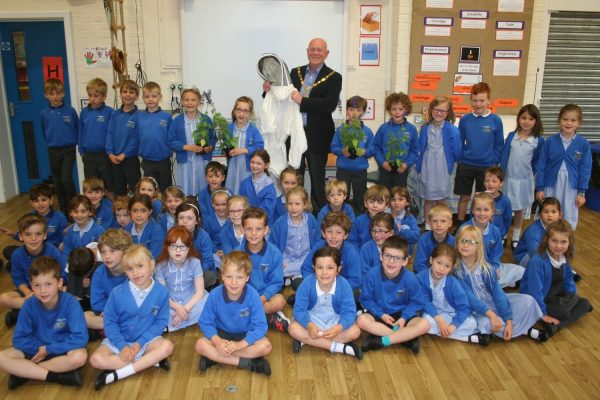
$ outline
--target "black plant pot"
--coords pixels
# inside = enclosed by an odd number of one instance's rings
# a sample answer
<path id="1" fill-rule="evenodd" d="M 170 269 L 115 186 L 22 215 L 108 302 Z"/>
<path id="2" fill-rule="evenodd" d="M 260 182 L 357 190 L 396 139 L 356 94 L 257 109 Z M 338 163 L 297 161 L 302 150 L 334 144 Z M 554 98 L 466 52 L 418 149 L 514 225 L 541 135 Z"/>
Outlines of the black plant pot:
<path id="1" fill-rule="evenodd" d="M 358 157 L 357 152 L 357 151 L 354 147 L 350 147 L 348 150 L 348 151 L 350 154 L 349 158 L 352 159 L 356 159 Z"/>
<path id="2" fill-rule="evenodd" d="M 399 167 L 395 161 L 391 162 L 388 162 L 391 168 L 390 174 L 391 173 L 397 173 L 397 170 Z"/>
<path id="3" fill-rule="evenodd" d="M 233 150 L 233 147 L 224 147 L 226 148 L 222 148 L 223 153 L 224 153 L 227 158 L 231 158 L 230 152 Z"/>

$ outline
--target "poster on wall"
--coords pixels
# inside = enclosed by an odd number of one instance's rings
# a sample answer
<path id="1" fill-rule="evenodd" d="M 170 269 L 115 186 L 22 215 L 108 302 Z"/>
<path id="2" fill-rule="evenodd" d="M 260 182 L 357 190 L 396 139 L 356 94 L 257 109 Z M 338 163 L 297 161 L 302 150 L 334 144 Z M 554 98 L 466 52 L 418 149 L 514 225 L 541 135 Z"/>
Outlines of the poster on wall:
<path id="1" fill-rule="evenodd" d="M 374 120 L 375 118 L 375 99 L 366 99 L 367 103 L 367 105 L 366 110 L 361 119 L 364 120 Z"/>
<path id="2" fill-rule="evenodd" d="M 111 48 L 104 46 L 106 47 L 96 47 L 84 48 L 83 55 L 85 60 L 85 64 L 84 64 L 86 68 L 108 68 L 112 67 L 111 54 Z"/>
<path id="3" fill-rule="evenodd" d="M 446 46 L 421 46 L 422 59 L 421 62 L 421 72 L 448 72 L 448 66 L 450 50 L 450 47 Z"/>
<path id="4" fill-rule="evenodd" d="M 361 36 L 359 44 L 359 66 L 379 66 L 380 60 L 380 37 L 367 37 Z"/>
<path id="5" fill-rule="evenodd" d="M 381 35 L 381 5 L 361 5 L 360 10 L 360 35 Z"/>
<path id="6" fill-rule="evenodd" d="M 474 85 L 483 81 L 482 74 L 454 74 L 453 94 L 457 95 L 464 94 L 470 94 L 471 89 Z"/>

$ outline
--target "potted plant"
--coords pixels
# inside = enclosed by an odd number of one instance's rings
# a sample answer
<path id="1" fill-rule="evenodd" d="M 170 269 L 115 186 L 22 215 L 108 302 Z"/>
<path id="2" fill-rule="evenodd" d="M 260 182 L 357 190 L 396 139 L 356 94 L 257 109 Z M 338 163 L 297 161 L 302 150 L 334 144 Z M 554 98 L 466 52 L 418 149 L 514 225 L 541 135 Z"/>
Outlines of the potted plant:
<path id="1" fill-rule="evenodd" d="M 400 136 L 393 135 L 393 134 L 389 136 L 386 146 L 386 160 L 389 164 L 391 168 L 391 173 L 397 172 L 397 169 L 401 166 L 404 161 L 404 158 L 407 152 L 405 148 L 405 145 L 408 141 L 409 136 L 406 133 L 406 129 L 402 126 Z"/>
<path id="2" fill-rule="evenodd" d="M 362 129 L 362 125 L 361 121 L 357 118 L 353 118 L 350 120 L 345 122 L 340 128 L 340 139 L 343 147 L 347 149 L 350 154 L 349 159 L 355 159 L 359 156 L 362 156 L 365 152 L 365 150 L 360 148 L 359 145 L 365 138 L 365 135 Z"/>
<path id="3" fill-rule="evenodd" d="M 200 114 L 200 122 L 196 126 L 192 133 L 192 137 L 196 145 L 202 147 L 201 155 L 206 153 L 205 149 L 210 143 L 210 132 L 213 127 L 208 118 L 202 114 Z"/>
<path id="4" fill-rule="evenodd" d="M 229 129 L 229 124 L 225 117 L 220 113 L 216 112 L 213 116 L 213 127 L 217 135 L 217 140 L 220 144 L 220 148 L 229 159 L 231 150 L 236 147 L 237 143 L 237 139 L 233 137 L 233 133 Z"/>

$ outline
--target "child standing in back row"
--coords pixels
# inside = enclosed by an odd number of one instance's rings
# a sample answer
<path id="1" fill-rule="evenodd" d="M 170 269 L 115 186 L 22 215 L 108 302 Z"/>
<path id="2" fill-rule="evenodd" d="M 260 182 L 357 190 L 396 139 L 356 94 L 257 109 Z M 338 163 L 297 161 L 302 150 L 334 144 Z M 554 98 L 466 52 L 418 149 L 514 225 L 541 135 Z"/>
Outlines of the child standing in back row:
<path id="1" fill-rule="evenodd" d="M 585 193 L 588 187 L 591 171 L 592 162 L 590 144 L 583 136 L 577 134 L 577 130 L 582 122 L 582 111 L 580 107 L 574 104 L 567 104 L 561 108 L 558 117 L 560 132 L 547 139 L 542 148 L 537 164 L 536 187 L 536 200 L 541 201 L 544 197 L 551 196 L 557 198 L 563 207 L 563 217 L 575 229 L 578 222 L 578 209 L 585 204 Z"/>

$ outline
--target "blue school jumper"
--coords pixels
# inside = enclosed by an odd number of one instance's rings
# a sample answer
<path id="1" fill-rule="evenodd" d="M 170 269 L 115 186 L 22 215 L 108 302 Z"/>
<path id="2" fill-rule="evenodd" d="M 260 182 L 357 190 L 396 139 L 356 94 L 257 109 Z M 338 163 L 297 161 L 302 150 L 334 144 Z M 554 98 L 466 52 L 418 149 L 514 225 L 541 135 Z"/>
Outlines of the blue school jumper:
<path id="1" fill-rule="evenodd" d="M 126 158 L 137 157 L 138 153 L 138 135 L 137 128 L 139 113 L 136 105 L 132 111 L 127 112 L 123 111 L 123 105 L 118 109 L 114 110 L 110 121 L 106 138 L 106 153 L 117 156 L 124 153 Z"/>
<path id="2" fill-rule="evenodd" d="M 367 171 L 369 164 L 368 159 L 374 155 L 373 143 L 374 137 L 370 128 L 361 121 L 362 131 L 364 134 L 364 139 L 359 142 L 358 147 L 366 152 L 364 154 L 353 159 L 345 156 L 342 151 L 344 147 L 341 140 L 341 135 L 340 131 L 341 127 L 337 127 L 330 146 L 331 152 L 337 156 L 336 161 L 336 168 L 354 172 L 358 172 Z"/>
<path id="3" fill-rule="evenodd" d="M 250 122 L 246 130 L 244 147 L 248 150 L 248 154 L 242 155 L 241 156 L 245 157 L 246 171 L 250 171 L 250 159 L 252 155 L 256 150 L 260 149 L 264 149 L 264 140 L 258 128 L 254 124 Z M 235 122 L 231 122 L 228 127 L 230 132 L 234 132 L 235 126 Z"/>
<path id="4" fill-rule="evenodd" d="M 401 268 L 400 273 L 394 278 L 390 279 L 385 274 L 382 266 L 378 268 L 372 268 L 364 280 L 359 299 L 364 308 L 373 315 L 380 318 L 385 314 L 392 315 L 392 314 L 401 313 L 401 318 L 408 320 L 417 315 L 417 312 L 425 310 L 425 299 L 419 283 L 415 275 L 409 270 L 405 268 Z"/>
<path id="5" fill-rule="evenodd" d="M 230 300 L 224 286 L 220 285 L 212 290 L 210 295 L 207 300 L 198 323 L 206 338 L 210 340 L 213 337 L 217 335 L 219 330 L 232 334 L 237 334 L 246 333 L 244 340 L 251 346 L 259 340 L 266 336 L 268 327 L 261 299 L 257 291 L 249 285 L 245 286 L 239 300 Z"/>
<path id="6" fill-rule="evenodd" d="M 272 224 L 276 200 L 276 191 L 273 183 L 270 183 L 266 186 L 257 194 L 255 190 L 252 179 L 252 175 L 241 181 L 239 194 L 248 198 L 248 202 L 251 207 L 258 207 L 264 210 L 268 217 L 268 221 Z"/>
<path id="7" fill-rule="evenodd" d="M 371 218 L 368 212 L 365 212 L 357 217 L 354 221 L 347 241 L 354 245 L 356 248 L 360 248 L 362 245 L 372 239 L 370 233 L 370 227 Z"/>
<path id="8" fill-rule="evenodd" d="M 361 268 L 363 278 L 366 277 L 370 269 L 378 267 L 381 265 L 381 261 L 380 257 L 381 253 L 374 240 L 370 240 L 361 247 L 360 251 L 362 266 L 362 270 Z"/>
<path id="9" fill-rule="evenodd" d="M 504 146 L 500 163 L 500 167 L 506 172 L 508 167 L 508 161 L 510 156 L 511 144 L 517 132 L 513 131 L 506 138 Z M 539 158 L 540 154 L 545 141 L 543 137 L 539 136 L 538 138 L 538 145 L 534 151 L 533 156 L 531 160 L 531 164 L 532 170 L 535 176 L 537 173 L 537 167 L 536 165 Z"/>
<path id="10" fill-rule="evenodd" d="M 152 340 L 161 335 L 169 320 L 169 292 L 167 288 L 153 280 L 152 288 L 140 306 L 138 307 L 131 291 L 130 282 L 126 281 L 112 290 L 104 310 L 104 331 L 111 344 L 121 351 L 125 346 L 135 342 L 139 343 L 142 347 Z"/>
<path id="11" fill-rule="evenodd" d="M 243 251 L 250 256 L 252 263 L 252 271 L 248 283 L 258 292 L 259 296 L 265 296 L 266 299 L 269 300 L 280 291 L 284 283 L 283 272 L 283 258 L 281 253 L 276 246 L 266 240 L 264 240 L 262 249 L 257 253 L 252 253 L 247 247 L 245 239 L 237 249 Z"/>
<path id="12" fill-rule="evenodd" d="M 282 254 L 284 253 L 287 245 L 288 229 L 289 215 L 286 213 L 274 222 L 271 226 L 271 231 L 269 235 L 269 241 L 275 245 L 279 249 Z M 307 218 L 308 239 L 311 249 L 321 238 L 320 227 L 315 217 L 311 214 L 305 211 L 304 214 Z"/>
<path id="13" fill-rule="evenodd" d="M 547 315 L 547 309 L 545 299 L 549 292 L 552 286 L 552 281 L 553 267 L 547 253 L 541 254 L 538 253 L 532 257 L 528 264 L 522 279 L 520 287 L 520 293 L 531 295 L 537 302 L 544 315 Z M 562 277 L 562 288 L 564 292 L 571 294 L 576 294 L 576 287 L 573 278 L 572 266 L 565 262 Z"/>
<path id="14" fill-rule="evenodd" d="M 281 194 L 283 195 L 278 196 L 275 203 L 275 208 L 273 214 L 274 221 L 276 221 L 280 217 L 287 214 L 287 206 L 285 202 L 285 194 Z"/>
<path id="15" fill-rule="evenodd" d="M 504 143 L 503 125 L 501 120 L 496 114 L 490 113 L 486 116 L 476 116 L 473 112 L 463 116 L 460 121 L 458 127 L 460 134 L 462 149 L 462 157 L 461 161 L 463 164 L 480 167 L 489 167 L 499 164 L 501 159 Z"/>
<path id="16" fill-rule="evenodd" d="M 26 299 L 20 311 L 13 337 L 13 347 L 29 356 L 35 355 L 39 350 L 39 346 L 45 346 L 49 356 L 55 356 L 62 355 L 72 350 L 85 348 L 88 342 L 88 332 L 83 311 L 78 301 L 73 295 L 59 290 L 57 305 L 52 309 L 46 309 L 41 302 L 34 296 Z"/>
<path id="17" fill-rule="evenodd" d="M 163 208 L 162 201 L 159 199 L 153 199 L 152 202 L 152 211 L 151 218 L 157 222 L 159 218 Z"/>
<path id="18" fill-rule="evenodd" d="M 198 203 L 200 207 L 200 210 L 203 216 L 211 209 L 214 213 L 214 208 L 212 204 L 212 193 L 208 186 L 199 191 L 198 196 Z M 223 186 L 217 190 L 226 191 L 231 197 L 232 191 L 227 188 Z"/>
<path id="19" fill-rule="evenodd" d="M 103 312 L 107 301 L 113 289 L 117 286 L 127 281 L 127 277 L 124 273 L 121 275 L 113 275 L 105 264 L 102 264 L 95 270 L 91 280 L 90 293 L 90 297 L 91 309 L 96 312 Z"/>
<path id="20" fill-rule="evenodd" d="M 223 251 L 225 255 L 240 246 L 241 242 L 237 239 L 235 234 L 233 225 L 229 219 L 223 226 L 219 234 L 222 246 L 223 246 Z"/>
<path id="21" fill-rule="evenodd" d="M 498 228 L 492 223 L 488 223 L 488 225 L 485 229 L 481 230 L 484 242 L 485 252 L 485 259 L 497 270 L 500 266 L 500 260 L 503 253 L 504 252 L 503 247 L 502 237 Z M 471 219 L 464 224 L 476 226 L 474 221 L 475 220 Z"/>
<path id="22" fill-rule="evenodd" d="M 402 143 L 400 147 L 406 152 L 402 158 L 409 168 L 411 166 L 417 161 L 418 155 L 418 135 L 416 127 L 412 124 L 405 120 L 403 123 L 399 124 L 394 123 L 391 119 L 380 126 L 377 131 L 373 143 L 373 148 L 374 156 L 380 168 L 384 168 L 382 166 L 385 161 L 389 161 L 386 156 L 388 141 L 390 137 L 400 138 L 405 135 L 408 137 L 406 142 Z"/>
<path id="23" fill-rule="evenodd" d="M 208 233 L 211 240 L 213 244 L 213 250 L 215 251 L 223 249 L 220 233 L 222 229 L 222 225 L 221 225 L 215 212 L 212 208 L 206 212 L 203 211 L 202 228 Z"/>
<path id="24" fill-rule="evenodd" d="M 168 133 L 171 122 L 171 115 L 159 108 L 155 112 L 143 111 L 139 113 L 138 122 L 138 133 L 139 143 L 138 154 L 143 159 L 153 161 L 162 161 L 171 157 L 172 151 L 168 142 Z"/>
<path id="25" fill-rule="evenodd" d="M 197 227 L 193 234 L 194 245 L 201 257 L 200 258 L 202 266 L 204 272 L 211 271 L 215 271 L 215 268 L 213 254 L 215 253 L 212 242 L 209 235 L 205 230 L 200 227 Z"/>
<path id="26" fill-rule="evenodd" d="M 57 247 L 63 242 L 65 229 L 69 226 L 67 219 L 63 213 L 57 210 L 50 209 L 49 213 L 42 217 L 46 220 L 47 230 L 47 237 L 46 241 L 51 243 Z M 13 237 L 15 240 L 20 241 L 18 231 Z M 42 216 L 35 210 L 30 213 L 33 215 L 37 215 Z"/>
<path id="27" fill-rule="evenodd" d="M 84 247 L 93 242 L 98 242 L 100 237 L 105 230 L 101 225 L 95 223 L 93 219 L 90 219 L 84 230 L 84 232 L 81 236 L 81 229 L 76 223 L 68 229 L 63 240 L 62 255 L 65 265 L 68 261 L 68 258 L 71 251 L 79 247 Z M 76 226 L 78 230 L 75 230 Z"/>
<path id="28" fill-rule="evenodd" d="M 41 111 L 41 128 L 47 147 L 52 148 L 62 148 L 76 145 L 78 140 L 79 119 L 76 110 L 63 102 L 62 106 L 56 107 L 49 106 Z"/>
<path id="29" fill-rule="evenodd" d="M 495 206 L 495 212 L 493 220 L 493 223 L 498 229 L 502 238 L 504 238 L 507 234 L 512 222 L 512 206 L 509 198 L 499 191 L 499 196 L 494 198 Z"/>
<path id="30" fill-rule="evenodd" d="M 334 293 L 332 293 L 332 307 L 334 312 L 340 316 L 339 323 L 345 331 L 355 323 L 356 315 L 356 305 L 353 294 L 353 290 L 348 281 L 343 276 L 337 275 L 335 283 L 336 287 Z M 315 275 L 311 275 L 304 278 L 296 293 L 295 302 L 293 310 L 294 320 L 307 329 L 309 321 L 311 323 L 309 311 L 316 305 L 317 299 L 317 295 L 316 286 L 318 282 Z"/>
<path id="31" fill-rule="evenodd" d="M 341 259 L 341 269 L 340 276 L 345 278 L 353 289 L 360 289 L 363 280 L 362 271 L 362 266 L 360 260 L 360 255 L 356 247 L 347 241 L 344 241 L 340 249 Z M 312 259 L 317 250 L 327 246 L 329 246 L 325 240 L 321 240 L 314 245 L 311 251 L 307 256 L 301 268 L 301 275 L 305 278 L 313 274 L 313 270 Z"/>
<path id="32" fill-rule="evenodd" d="M 11 278 L 16 288 L 19 288 L 20 285 L 25 284 L 30 287 L 30 282 L 29 269 L 34 260 L 41 256 L 48 256 L 58 261 L 61 266 L 61 274 L 65 283 L 67 279 L 67 274 L 64 267 L 65 266 L 63 258 L 57 248 L 47 241 L 45 241 L 41 252 L 39 255 L 33 256 L 27 250 L 25 245 L 18 248 L 12 253 L 10 262 L 11 264 Z"/>
<path id="33" fill-rule="evenodd" d="M 520 263 L 527 253 L 532 258 L 538 251 L 539 245 L 546 232 L 546 230 L 541 220 L 537 220 L 527 227 L 519 241 L 513 255 L 516 261 Z"/>
<path id="34" fill-rule="evenodd" d="M 183 113 L 174 118 L 170 125 L 168 132 L 168 142 L 170 147 L 176 154 L 176 160 L 178 164 L 186 163 L 188 160 L 188 151 L 184 150 L 183 146 L 188 144 L 187 141 L 185 129 L 185 118 Z M 213 147 L 213 151 L 212 151 L 200 156 L 207 161 L 211 161 L 217 138 L 212 128 L 209 131 L 209 143 L 206 145 L 210 145 Z M 198 116 L 199 120 L 205 119 L 212 127 L 212 120 L 206 114 L 199 113 Z"/>
<path id="35" fill-rule="evenodd" d="M 134 222 L 131 222 L 125 227 L 125 231 L 131 234 L 133 243 L 143 245 L 151 252 L 154 259 L 157 259 L 162 250 L 162 246 L 166 233 L 158 223 L 151 219 L 149 219 L 145 225 L 140 236 L 135 232 Z"/>
<path id="36" fill-rule="evenodd" d="M 412 254 L 414 250 L 414 246 L 418 241 L 421 233 L 416 219 L 411 213 L 405 211 L 404 215 L 402 219 L 394 218 L 394 227 L 395 235 L 398 235 L 406 240 L 409 244 L 409 255 L 413 255 Z"/>
<path id="37" fill-rule="evenodd" d="M 451 123 L 444 120 L 442 128 L 442 138 L 444 154 L 449 174 L 452 174 L 456 162 L 460 161 L 462 153 L 462 147 L 459 130 Z M 427 148 L 429 125 L 427 124 L 421 127 L 418 143 L 418 158 L 416 162 L 416 172 L 421 174 L 423 162 L 425 152 Z"/>
<path id="38" fill-rule="evenodd" d="M 572 142 L 565 152 L 565 150 L 559 133 L 547 138 L 544 144 L 540 155 L 537 161 L 536 178 L 536 191 L 543 191 L 547 187 L 554 187 L 557 181 L 559 169 L 564 161 L 567 168 L 570 187 L 583 194 L 587 191 L 591 173 L 592 160 L 589 142 L 581 135 L 577 134 L 572 138 Z"/>
<path id="39" fill-rule="evenodd" d="M 417 248 L 413 264 L 413 270 L 415 273 L 419 273 L 424 270 L 428 270 L 430 267 L 429 260 L 432 252 L 440 242 L 437 242 L 432 231 L 425 231 L 420 237 L 417 244 Z M 455 246 L 455 238 L 451 233 L 447 233 L 445 240 L 440 243 L 445 243 L 453 247 Z"/>
<path id="40" fill-rule="evenodd" d="M 110 199 L 103 197 L 100 204 L 99 208 L 95 212 L 94 218 L 96 223 L 101 226 L 107 229 L 113 226 L 115 222 L 115 216 L 112 207 L 112 203 Z"/>
<path id="41" fill-rule="evenodd" d="M 351 221 L 354 226 L 354 224 L 355 218 L 356 220 L 355 214 L 352 208 L 348 203 L 344 203 L 342 206 L 341 211 L 347 215 Z M 320 226 L 323 220 L 328 213 L 332 211 L 329 204 L 326 204 L 326 205 L 322 207 L 317 216 L 317 220 Z"/>
<path id="42" fill-rule="evenodd" d="M 495 306 L 498 312 L 498 314 L 503 321 L 512 320 L 512 307 L 507 296 L 500 286 L 496 277 L 496 273 L 492 267 L 489 274 L 483 273 L 482 276 L 485 287 L 492 297 Z M 478 314 L 485 316 L 485 313 L 490 309 L 477 297 L 473 291 L 471 280 L 467 274 L 465 265 L 461 265 L 459 271 L 455 271 L 454 275 L 462 284 L 467 296 L 471 309 Z"/>
<path id="43" fill-rule="evenodd" d="M 451 323 L 458 328 L 469 317 L 472 312 L 466 293 L 461 283 L 453 275 L 446 275 L 445 285 L 443 290 L 445 299 L 454 309 L 456 313 Z M 425 304 L 424 311 L 432 317 L 432 318 L 439 314 L 432 302 L 433 302 L 433 294 L 430 286 L 431 274 L 431 270 L 426 270 L 421 272 L 417 275 L 417 279 L 421 285 L 422 292 L 424 296 Z"/>
<path id="44" fill-rule="evenodd" d="M 96 108 L 88 106 L 82 109 L 79 120 L 79 126 L 78 145 L 80 154 L 105 152 L 105 147 L 108 128 L 113 111 L 112 107 L 108 106 L 103 103 L 100 107 Z"/>
<path id="45" fill-rule="evenodd" d="M 168 233 L 169 229 L 176 225 L 177 225 L 175 220 L 173 216 L 170 215 L 168 211 L 163 211 L 165 212 L 161 212 L 157 221 L 164 231 Z"/>

